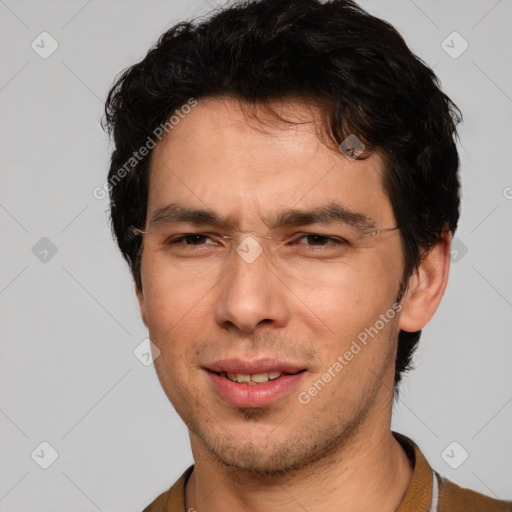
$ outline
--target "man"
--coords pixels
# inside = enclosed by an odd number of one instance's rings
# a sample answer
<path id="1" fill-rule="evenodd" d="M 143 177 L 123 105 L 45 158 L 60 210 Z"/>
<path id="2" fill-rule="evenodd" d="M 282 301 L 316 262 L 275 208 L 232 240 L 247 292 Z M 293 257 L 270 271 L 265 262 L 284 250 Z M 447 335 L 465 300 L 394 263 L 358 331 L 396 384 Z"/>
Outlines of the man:
<path id="1" fill-rule="evenodd" d="M 434 315 L 448 283 L 451 238 L 459 220 L 460 189 L 455 141 L 460 112 L 438 86 L 434 73 L 409 51 L 400 35 L 388 24 L 371 16 L 349 0 L 261 0 L 231 5 L 199 23 L 180 23 L 165 33 L 143 61 L 127 70 L 112 88 L 106 106 L 107 123 L 115 143 L 109 176 L 112 225 L 120 248 L 131 267 L 143 322 L 149 329 L 156 371 L 166 394 L 189 429 L 194 465 L 145 511 L 378 511 L 512 511 L 512 505 L 458 487 L 433 471 L 413 441 L 391 430 L 391 408 L 402 374 L 408 367 L 422 329 Z"/>

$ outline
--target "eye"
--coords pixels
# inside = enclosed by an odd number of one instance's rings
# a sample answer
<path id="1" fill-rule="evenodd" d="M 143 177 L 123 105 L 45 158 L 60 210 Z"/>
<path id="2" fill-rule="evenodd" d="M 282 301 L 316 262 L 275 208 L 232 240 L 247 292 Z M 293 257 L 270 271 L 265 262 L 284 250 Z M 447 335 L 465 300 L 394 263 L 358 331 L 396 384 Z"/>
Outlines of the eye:
<path id="1" fill-rule="evenodd" d="M 205 234 L 197 233 L 188 234 L 182 235 L 169 239 L 167 243 L 170 245 L 174 245 L 181 244 L 188 246 L 194 246 L 209 245 L 216 242 L 212 242 L 209 244 L 205 244 L 206 240 L 211 240 L 211 237 Z"/>
<path id="2" fill-rule="evenodd" d="M 299 243 L 299 245 L 305 245 L 312 248 L 319 247 L 335 247 L 348 244 L 347 240 L 342 238 L 334 237 L 318 234 L 303 234 L 290 243 L 294 244 L 301 241 L 305 241 L 307 243 Z"/>

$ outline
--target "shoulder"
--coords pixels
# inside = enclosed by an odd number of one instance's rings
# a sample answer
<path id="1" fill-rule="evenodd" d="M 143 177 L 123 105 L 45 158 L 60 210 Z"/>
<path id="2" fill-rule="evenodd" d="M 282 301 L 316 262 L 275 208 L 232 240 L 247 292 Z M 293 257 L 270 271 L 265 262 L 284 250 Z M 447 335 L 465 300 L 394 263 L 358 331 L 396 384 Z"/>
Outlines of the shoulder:
<path id="1" fill-rule="evenodd" d="M 439 477 L 440 482 L 439 489 L 439 512 L 512 512 L 512 501 L 505 502 L 481 494 L 469 489 L 463 488 L 444 478 Z"/>
<path id="2" fill-rule="evenodd" d="M 142 512 L 166 512 L 167 508 L 167 505 L 169 501 L 170 489 L 161 494 L 153 501 L 149 505 L 144 508 Z"/>
<path id="3" fill-rule="evenodd" d="M 194 468 L 193 465 L 188 468 L 174 484 L 166 491 L 160 494 L 157 498 L 144 508 L 142 512 L 182 512 L 185 507 L 185 489 L 186 483 Z"/>
<path id="4" fill-rule="evenodd" d="M 412 478 L 408 488 L 403 498 L 398 512 L 406 512 L 424 510 L 443 512 L 512 512 L 512 503 L 498 500 L 459 486 L 438 474 L 432 468 L 416 443 L 402 434 L 392 432 L 405 450 L 414 468 Z"/>

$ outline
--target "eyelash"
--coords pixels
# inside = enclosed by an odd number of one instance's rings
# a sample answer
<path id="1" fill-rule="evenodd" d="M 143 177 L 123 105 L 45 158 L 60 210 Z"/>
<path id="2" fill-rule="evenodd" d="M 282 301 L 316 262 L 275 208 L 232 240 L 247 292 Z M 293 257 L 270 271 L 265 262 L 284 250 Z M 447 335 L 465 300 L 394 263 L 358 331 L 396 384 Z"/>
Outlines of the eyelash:
<path id="1" fill-rule="evenodd" d="M 304 238 L 313 237 L 317 237 L 329 242 L 333 242 L 337 245 L 349 245 L 348 241 L 342 238 L 329 236 L 315 233 L 304 233 L 299 236 L 295 238 L 292 242 L 295 242 Z M 193 237 L 212 238 L 210 235 L 201 233 L 192 233 L 188 234 L 180 235 L 170 239 L 166 243 L 169 245 L 175 245 L 185 241 Z M 306 244 L 307 247 L 315 248 L 316 247 L 325 247 L 327 244 L 314 244 L 312 245 Z M 200 243 L 198 244 L 191 243 L 193 244 L 183 244 L 187 246 L 198 247 L 205 245 Z"/>

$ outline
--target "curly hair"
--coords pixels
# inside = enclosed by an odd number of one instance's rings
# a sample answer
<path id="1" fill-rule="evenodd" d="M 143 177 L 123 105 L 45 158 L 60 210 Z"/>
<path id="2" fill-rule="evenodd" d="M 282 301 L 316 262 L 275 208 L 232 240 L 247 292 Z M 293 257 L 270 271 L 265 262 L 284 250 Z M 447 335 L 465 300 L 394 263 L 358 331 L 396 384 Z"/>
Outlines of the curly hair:
<path id="1" fill-rule="evenodd" d="M 442 91 L 436 75 L 423 61 L 412 53 L 399 33 L 388 23 L 369 14 L 351 0 L 245 0 L 219 8 L 204 18 L 177 24 L 164 33 L 142 61 L 126 69 L 112 86 L 106 102 L 104 125 L 114 142 L 108 181 L 112 229 L 120 250 L 130 266 L 136 286 L 141 287 L 140 267 L 141 239 L 130 234 L 130 226 L 145 226 L 149 184 L 149 149 L 143 157 L 133 157 L 138 148 L 147 147 L 155 128 L 168 122 L 173 113 L 192 99 L 227 96 L 249 105 L 269 105 L 273 100 L 299 99 L 312 102 L 321 109 L 325 135 L 337 146 L 350 134 L 355 134 L 365 145 L 367 155 L 377 150 L 384 159 L 384 186 L 399 226 L 404 259 L 402 290 L 406 280 L 417 268 L 423 254 L 440 241 L 444 229 L 455 233 L 460 214 L 460 189 L 456 126 L 463 119 L 460 111 Z M 395 369 L 395 394 L 403 372 L 408 370 L 421 333 L 400 331 Z"/>

